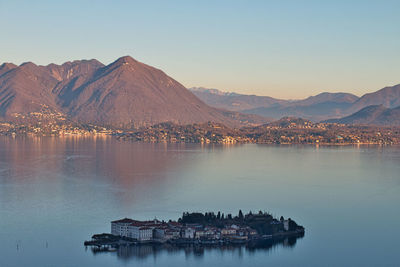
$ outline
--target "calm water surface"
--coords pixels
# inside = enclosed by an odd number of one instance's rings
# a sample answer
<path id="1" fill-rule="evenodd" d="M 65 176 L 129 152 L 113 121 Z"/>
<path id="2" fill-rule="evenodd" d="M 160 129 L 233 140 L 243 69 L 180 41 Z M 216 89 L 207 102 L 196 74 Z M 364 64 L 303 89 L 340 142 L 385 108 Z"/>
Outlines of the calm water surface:
<path id="1" fill-rule="evenodd" d="M 16 138 L 0 137 L 0 266 L 230 266 L 400 266 L 400 147 L 333 147 L 248 145 L 222 146 L 143 144 L 117 141 L 111 138 Z M 267 250 L 226 249 L 156 251 L 146 248 L 118 253 L 94 254 L 83 246 L 83 241 L 89 239 L 93 233 L 110 232 L 110 221 L 121 217 L 175 219 L 184 211 L 220 211 L 236 213 L 240 210 L 267 210 L 278 216 L 291 217 L 306 227 L 306 235 L 292 246 L 282 244 Z"/>

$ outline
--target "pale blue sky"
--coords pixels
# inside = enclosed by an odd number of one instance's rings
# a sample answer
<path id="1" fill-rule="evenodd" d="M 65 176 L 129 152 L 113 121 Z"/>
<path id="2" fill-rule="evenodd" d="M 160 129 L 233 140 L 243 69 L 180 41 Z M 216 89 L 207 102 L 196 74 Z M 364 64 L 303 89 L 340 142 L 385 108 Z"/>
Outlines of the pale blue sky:
<path id="1" fill-rule="evenodd" d="M 114 1 L 75 1 L 39 1 L 0 0 L 0 62 L 13 62 L 19 64 L 26 61 L 32 61 L 38 64 L 61 63 L 71 60 L 95 58 L 106 64 L 123 55 L 129 55 L 143 62 L 161 69 L 187 87 L 201 86 L 245 93 L 250 93 L 285 98 L 300 98 L 323 91 L 337 92 L 346 91 L 360 95 L 386 86 L 400 83 L 400 1 L 284 1 L 216 1 Z"/>

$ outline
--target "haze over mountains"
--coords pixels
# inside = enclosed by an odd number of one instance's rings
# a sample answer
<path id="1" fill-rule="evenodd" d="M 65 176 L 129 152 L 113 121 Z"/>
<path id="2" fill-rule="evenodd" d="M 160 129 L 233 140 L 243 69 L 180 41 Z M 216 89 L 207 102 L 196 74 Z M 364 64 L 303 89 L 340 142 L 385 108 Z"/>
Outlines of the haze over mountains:
<path id="1" fill-rule="evenodd" d="M 192 92 L 206 103 L 213 106 L 250 114 L 255 114 L 270 117 L 274 119 L 278 119 L 286 116 L 295 117 L 299 117 L 315 121 L 324 121 L 330 119 L 336 119 L 348 116 L 359 111 L 364 108 L 373 105 L 381 105 L 387 108 L 392 109 L 400 106 L 400 85 L 390 87 L 386 87 L 373 93 L 366 94 L 360 97 L 347 93 L 323 93 L 300 100 L 284 100 L 263 96 L 249 95 L 245 95 L 233 93 L 226 93 L 213 89 L 208 89 L 199 87 L 195 88 L 189 88 Z M 400 125 L 397 121 L 379 116 L 376 120 L 355 120 L 357 123 L 387 125 Z M 387 112 L 381 116 L 388 116 L 395 119 L 394 113 Z M 351 124 L 351 119 L 346 121 Z M 379 123 L 379 119 L 385 122 Z M 370 111 L 365 109 L 364 113 Z"/>
<path id="2" fill-rule="evenodd" d="M 221 122 L 229 126 L 239 126 L 264 123 L 269 120 L 258 116 L 242 114 L 235 112 L 222 110 L 206 105 L 183 86 L 160 70 L 137 61 L 127 55 L 106 66 L 96 60 L 81 60 L 65 63 L 61 65 L 52 64 L 45 66 L 39 66 L 29 62 L 19 66 L 9 63 L 1 64 L 0 69 L 0 117 L 4 120 L 13 120 L 17 114 L 26 114 L 39 111 L 44 107 L 55 112 L 59 112 L 76 121 L 123 127 L 136 127 L 150 125 L 167 121 L 184 124 L 210 121 Z"/>

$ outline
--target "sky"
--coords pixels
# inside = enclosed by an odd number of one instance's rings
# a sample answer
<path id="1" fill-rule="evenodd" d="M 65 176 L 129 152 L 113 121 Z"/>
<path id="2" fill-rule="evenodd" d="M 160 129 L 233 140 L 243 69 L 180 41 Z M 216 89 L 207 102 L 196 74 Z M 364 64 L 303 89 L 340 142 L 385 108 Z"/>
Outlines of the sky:
<path id="1" fill-rule="evenodd" d="M 95 58 L 107 65 L 122 56 L 129 55 L 140 61 L 160 69 L 187 87 L 200 86 L 247 94 L 265 95 L 288 99 L 302 98 L 322 92 L 348 92 L 360 95 L 400 83 L 400 1 L 337 0 L 333 1 L 282 0 L 246 1 L 225 0 L 213 1 L 202 0 L 162 1 L 97 1 L 91 0 L 41 1 L 0 0 L 0 63 L 7 62 L 18 64 L 29 61 L 42 65 L 53 63 L 60 64 L 67 61 Z"/>

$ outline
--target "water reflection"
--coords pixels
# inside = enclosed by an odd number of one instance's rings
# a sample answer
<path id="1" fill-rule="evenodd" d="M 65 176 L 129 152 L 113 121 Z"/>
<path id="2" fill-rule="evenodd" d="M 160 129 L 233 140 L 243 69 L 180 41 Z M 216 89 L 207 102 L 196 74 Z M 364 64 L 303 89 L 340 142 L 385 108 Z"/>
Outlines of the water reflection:
<path id="1" fill-rule="evenodd" d="M 266 266 L 319 266 L 328 259 L 335 266 L 364 266 L 399 265 L 398 247 L 400 218 L 398 204 L 400 200 L 400 149 L 396 147 L 332 147 L 245 145 L 225 146 L 178 144 L 143 144 L 118 141 L 110 137 L 96 137 L 32 138 L 18 138 L 0 137 L 0 266 L 61 266 L 122 266 L 125 260 L 131 262 L 137 260 L 139 266 L 155 266 L 152 257 L 157 257 L 157 266 Z M 264 248 L 241 247 L 225 248 L 131 248 L 112 253 L 93 253 L 82 248 L 82 240 L 89 236 L 110 231 L 110 221 L 125 217 L 144 220 L 156 217 L 161 220 L 177 219 L 185 212 L 222 210 L 226 213 L 236 213 L 239 209 L 246 211 L 264 210 L 272 212 L 275 217 L 291 217 L 307 228 L 307 234 L 300 243 L 289 239 L 276 244 L 266 244 Z"/>
<path id="2" fill-rule="evenodd" d="M 157 256 L 162 254 L 164 255 L 171 256 L 183 253 L 186 258 L 194 257 L 195 258 L 201 258 L 210 253 L 217 253 L 222 256 L 225 254 L 236 255 L 240 257 L 246 253 L 249 254 L 253 253 L 257 251 L 266 252 L 275 248 L 283 247 L 284 248 L 294 248 L 298 239 L 304 238 L 304 234 L 302 234 L 297 237 L 292 237 L 286 238 L 265 240 L 261 242 L 251 243 L 244 245 L 226 245 L 220 246 L 206 245 L 208 246 L 192 245 L 178 246 L 169 244 L 157 245 L 124 246 L 121 246 L 115 249 L 109 248 L 102 249 L 94 247 L 90 249 L 93 254 L 111 253 L 115 253 L 118 259 L 124 261 L 132 261 L 144 260 L 148 258 L 157 258 Z"/>

